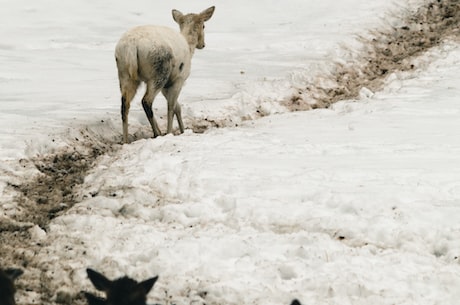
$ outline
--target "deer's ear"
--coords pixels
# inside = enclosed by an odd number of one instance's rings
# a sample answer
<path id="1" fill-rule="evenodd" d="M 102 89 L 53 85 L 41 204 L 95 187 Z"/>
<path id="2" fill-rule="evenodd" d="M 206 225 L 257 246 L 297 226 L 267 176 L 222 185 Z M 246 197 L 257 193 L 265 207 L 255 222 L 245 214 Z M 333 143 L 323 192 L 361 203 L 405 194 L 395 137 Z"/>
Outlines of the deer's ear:
<path id="1" fill-rule="evenodd" d="M 172 15 L 175 22 L 180 24 L 182 16 L 183 16 L 183 13 L 175 9 L 172 10 Z"/>
<path id="2" fill-rule="evenodd" d="M 138 284 L 138 287 L 142 287 L 142 288 L 145 293 L 146 294 L 150 293 L 149 292 L 153 287 L 155 283 L 158 279 L 158 276 L 151 278 L 142 282 Z"/>
<path id="3" fill-rule="evenodd" d="M 19 277 L 19 276 L 23 274 L 23 270 L 14 268 L 9 268 L 4 270 L 5 274 L 13 281 Z"/>
<path id="4" fill-rule="evenodd" d="M 199 14 L 200 16 L 203 20 L 204 21 L 208 21 L 212 16 L 214 12 L 215 8 L 215 6 L 213 6 L 205 10 Z"/>
<path id="5" fill-rule="evenodd" d="M 97 289 L 101 291 L 106 291 L 110 290 L 110 289 L 112 282 L 103 275 L 100 273 L 92 269 L 88 268 L 87 271 L 88 277 L 95 287 Z"/>

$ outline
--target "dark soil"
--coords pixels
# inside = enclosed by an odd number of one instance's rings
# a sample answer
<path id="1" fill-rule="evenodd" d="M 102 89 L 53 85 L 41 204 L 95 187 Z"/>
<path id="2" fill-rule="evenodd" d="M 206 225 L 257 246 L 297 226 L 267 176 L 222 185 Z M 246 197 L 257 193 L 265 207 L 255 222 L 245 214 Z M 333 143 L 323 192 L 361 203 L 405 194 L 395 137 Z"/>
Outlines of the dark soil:
<path id="1" fill-rule="evenodd" d="M 35 259 L 35 255 L 46 245 L 46 241 L 32 240 L 30 229 L 36 225 L 46 232 L 50 221 L 70 208 L 78 202 L 79 198 L 76 193 L 88 172 L 94 166 L 99 156 L 115 151 L 120 145 L 101 139 L 96 140 L 82 132 L 82 138 L 75 141 L 72 145 L 57 152 L 20 161 L 33 164 L 39 173 L 34 176 L 27 178 L 19 184 L 13 183 L 8 184 L 16 193 L 15 201 L 21 209 L 10 219 L 1 219 L 0 224 L 0 266 L 14 266 L 27 270 L 17 281 L 18 295 L 23 291 L 32 291 L 40 295 L 40 299 L 33 301 L 38 304 L 52 304 L 51 300 L 55 292 L 49 290 L 50 285 L 46 273 Z"/>

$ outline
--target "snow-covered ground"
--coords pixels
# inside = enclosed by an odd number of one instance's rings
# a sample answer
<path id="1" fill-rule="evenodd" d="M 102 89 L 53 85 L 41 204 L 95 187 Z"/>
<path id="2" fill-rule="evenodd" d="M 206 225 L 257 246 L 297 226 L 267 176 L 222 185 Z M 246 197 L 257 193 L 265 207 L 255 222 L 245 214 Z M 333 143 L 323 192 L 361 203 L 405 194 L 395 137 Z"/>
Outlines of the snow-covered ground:
<path id="1" fill-rule="evenodd" d="M 109 155 L 102 157 L 79 190 L 82 201 L 51 222 L 49 231 L 30 231 L 47 244 L 36 258 L 54 281 L 56 292 L 93 290 L 84 272 L 88 265 L 112 277 L 126 274 L 139 280 L 158 274 L 160 278 L 149 297 L 149 303 L 170 304 L 288 304 L 292 298 L 298 298 L 305 304 L 456 304 L 460 298 L 460 104 L 460 45 L 449 41 L 418 59 L 415 71 L 390 75 L 383 90 L 366 99 L 339 102 L 330 109 L 288 113 L 275 103 L 289 94 L 299 81 L 313 77 L 340 55 L 340 43 L 353 43 L 352 36 L 380 23 L 386 11 L 396 7 L 387 1 L 340 0 L 275 2 L 266 0 L 192 3 L 184 0 L 158 4 L 143 0 L 117 3 L 102 0 L 67 3 L 55 0 L 29 3 L 25 1 L 3 1 L 10 10 L 1 10 L 1 19 L 8 21 L 0 30 L 3 39 L 0 45 L 1 135 L 2 184 L 3 198 L 12 198 L 5 185 L 11 172 L 19 176 L 15 160 L 50 151 L 75 132 L 70 129 L 90 126 L 120 140 L 119 96 L 112 49 L 122 31 L 135 24 L 156 23 L 174 26 L 169 11 L 174 7 L 186 12 L 199 11 L 215 3 L 216 13 L 207 26 L 207 48 L 196 52 L 191 75 L 180 100 L 190 124 L 197 117 L 234 116 L 237 121 L 261 105 L 277 113 L 257 120 L 240 121 L 239 127 L 212 129 L 205 132 L 138 140 Z M 149 128 L 138 101 L 130 112 L 130 131 Z M 18 291 L 18 304 L 35 302 L 33 293 Z M 0 215 L 13 213 L 15 206 L 0 200 Z M 155 104 L 163 112 L 165 101 L 159 97 Z"/>
<path id="2" fill-rule="evenodd" d="M 76 2 L 49 1 L 2 0 L 0 35 L 2 39 L 0 46 L 0 87 L 1 97 L 0 127 L 3 131 L 0 140 L 2 159 L 27 157 L 43 150 L 29 139 L 48 142 L 47 129 L 58 133 L 71 124 L 82 125 L 103 120 L 120 130 L 120 96 L 114 57 L 114 47 L 123 32 L 129 28 L 141 24 L 159 24 L 178 28 L 171 15 L 171 8 L 177 8 L 184 12 L 198 12 L 212 5 L 217 7 L 214 17 L 207 23 L 206 32 L 207 48 L 197 51 L 193 59 L 192 73 L 181 95 L 184 117 L 189 121 L 196 117 L 232 115 L 237 118 L 253 111 L 260 103 L 276 100 L 291 93 L 291 86 L 300 78 L 314 76 L 315 70 L 333 61 L 340 50 L 339 42 L 348 42 L 353 35 L 364 32 L 369 25 L 381 22 L 387 9 L 395 7 L 386 1 L 343 0 L 338 4 L 331 0 L 321 2 L 298 0 L 291 0 L 288 5 L 271 0 L 246 1 L 240 0 L 228 2 L 175 0 L 167 3 L 153 0 L 114 1 L 102 0 L 84 0 Z M 134 133 L 139 125 L 148 126 L 139 95 L 130 110 L 130 130 Z M 165 101 L 160 95 L 153 106 L 160 108 L 159 116 L 165 114 Z"/>

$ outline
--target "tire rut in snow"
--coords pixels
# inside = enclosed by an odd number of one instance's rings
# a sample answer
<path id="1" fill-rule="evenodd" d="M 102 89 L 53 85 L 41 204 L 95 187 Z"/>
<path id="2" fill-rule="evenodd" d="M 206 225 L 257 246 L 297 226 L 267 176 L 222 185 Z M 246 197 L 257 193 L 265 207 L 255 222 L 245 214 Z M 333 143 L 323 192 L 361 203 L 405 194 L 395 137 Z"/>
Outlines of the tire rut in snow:
<path id="1" fill-rule="evenodd" d="M 9 184 L 19 192 L 18 199 L 23 207 L 26 207 L 28 213 L 22 213 L 17 220 L 21 222 L 28 222 L 36 224 L 46 231 L 49 221 L 57 216 L 60 212 L 64 211 L 76 203 L 76 198 L 73 190 L 82 183 L 87 172 L 97 157 L 101 155 L 102 151 L 97 148 L 92 148 L 89 153 L 84 153 L 77 151 L 65 151 L 55 154 L 37 157 L 31 160 L 40 173 L 29 180 L 19 185 Z"/>
<path id="2" fill-rule="evenodd" d="M 390 26 L 386 29 L 370 31 L 370 38 L 360 37 L 359 40 L 364 48 L 356 54 L 350 54 L 351 60 L 346 63 L 337 63 L 330 74 L 324 77 L 328 82 L 327 87 L 316 84 L 308 84 L 295 95 L 282 103 L 292 111 L 307 110 L 314 108 L 327 108 L 336 102 L 344 100 L 357 99 L 362 89 L 366 88 L 373 92 L 377 91 L 383 88 L 387 76 L 396 71 L 409 71 L 416 68 L 412 62 L 412 60 L 434 47 L 438 46 L 448 38 L 458 39 L 460 35 L 460 0 L 438 0 L 427 2 L 413 13 L 408 13 L 400 19 L 401 26 L 395 27 Z"/>
<path id="3" fill-rule="evenodd" d="M 17 281 L 18 295 L 23 291 L 32 292 L 39 297 L 34 303 L 50 304 L 55 292 L 50 290 L 49 278 L 46 272 L 35 259 L 36 254 L 47 244 L 46 238 L 41 239 L 36 237 L 47 231 L 50 221 L 66 211 L 80 200 L 76 193 L 83 182 L 87 173 L 94 165 L 98 157 L 116 150 L 119 145 L 103 139 L 97 139 L 82 132 L 82 139 L 76 139 L 72 144 L 54 153 L 35 157 L 21 162 L 29 162 L 33 164 L 39 173 L 18 183 L 9 183 L 9 185 L 16 193 L 15 201 L 19 207 L 17 212 L 8 219 L 0 221 L 0 266 L 17 266 L 27 270 Z M 67 303 L 68 296 L 56 300 L 57 303 Z"/>

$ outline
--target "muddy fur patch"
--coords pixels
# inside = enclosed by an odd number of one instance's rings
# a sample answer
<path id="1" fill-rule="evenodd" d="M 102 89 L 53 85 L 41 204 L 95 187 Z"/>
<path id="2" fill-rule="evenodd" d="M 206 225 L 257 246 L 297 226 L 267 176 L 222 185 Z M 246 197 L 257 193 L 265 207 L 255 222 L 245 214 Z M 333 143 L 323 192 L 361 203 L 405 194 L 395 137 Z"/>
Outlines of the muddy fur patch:
<path id="1" fill-rule="evenodd" d="M 173 86 L 170 80 L 170 76 L 172 71 L 173 63 L 172 64 L 173 58 L 172 51 L 165 47 L 158 47 L 150 51 L 148 55 L 148 60 L 153 70 L 151 72 L 150 79 L 155 80 L 155 88 L 160 88 Z"/>
<path id="2" fill-rule="evenodd" d="M 329 75 L 323 77 L 328 80 L 327 86 L 318 84 L 308 84 L 295 95 L 281 103 L 288 108 L 292 111 L 305 110 L 315 108 L 326 108 L 338 101 L 358 98 L 362 88 L 366 88 L 374 92 L 382 89 L 387 76 L 396 71 L 409 71 L 416 68 L 412 62 L 415 58 L 430 49 L 437 46 L 448 38 L 458 39 L 460 32 L 460 0 L 437 0 L 427 2 L 413 13 L 408 12 L 401 19 L 400 26 L 396 27 L 388 26 L 384 30 L 371 30 L 369 37 L 358 37 L 363 46 L 361 51 L 354 54 L 350 51 L 350 61 L 345 63 L 337 63 Z"/>

